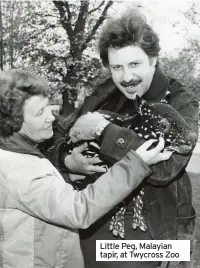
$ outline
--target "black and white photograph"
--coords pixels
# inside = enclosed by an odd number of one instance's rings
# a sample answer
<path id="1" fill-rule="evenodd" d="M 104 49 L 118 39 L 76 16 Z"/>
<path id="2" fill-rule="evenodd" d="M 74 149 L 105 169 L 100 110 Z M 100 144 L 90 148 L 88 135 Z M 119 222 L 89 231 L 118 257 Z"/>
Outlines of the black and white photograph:
<path id="1" fill-rule="evenodd" d="M 0 0 L 0 268 L 189 268 L 200 268 L 200 140 L 199 136 L 200 116 L 199 108 L 200 100 L 200 0 L 126 0 L 122 1 L 88 0 L 55 1 L 51 0 Z"/>

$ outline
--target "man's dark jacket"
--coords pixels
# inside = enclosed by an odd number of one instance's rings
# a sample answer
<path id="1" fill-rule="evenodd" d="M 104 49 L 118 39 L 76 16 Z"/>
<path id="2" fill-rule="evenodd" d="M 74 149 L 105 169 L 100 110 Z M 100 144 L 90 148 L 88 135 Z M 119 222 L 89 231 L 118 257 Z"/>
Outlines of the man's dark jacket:
<path id="1" fill-rule="evenodd" d="M 192 204 L 192 194 L 191 183 L 185 169 L 191 155 L 184 156 L 174 153 L 169 160 L 157 164 L 151 167 L 153 172 L 151 176 L 145 181 L 145 191 L 144 198 L 145 216 L 148 228 L 152 238 L 156 240 L 165 239 L 191 239 L 194 231 L 195 219 L 195 213 Z M 157 66 L 150 88 L 143 98 L 150 103 L 156 102 L 160 102 L 168 90 L 170 93 L 169 104 L 181 114 L 189 126 L 198 134 L 198 113 L 199 103 L 195 96 L 176 80 L 168 77 L 163 74 Z M 60 155 L 59 147 L 65 142 L 65 136 L 77 117 L 89 111 L 94 111 L 102 108 L 105 110 L 117 111 L 117 107 L 125 105 L 127 98 L 120 96 L 119 91 L 112 82 L 112 78 L 102 84 L 98 85 L 93 94 L 85 99 L 84 104 L 66 119 L 58 124 L 56 130 L 56 139 L 53 152 L 53 162 L 59 169 L 62 164 L 65 154 Z M 109 124 L 103 132 L 101 147 L 101 155 L 112 160 L 120 160 L 131 148 L 135 150 L 140 146 L 143 141 L 131 130 L 117 126 L 113 124 Z M 125 143 L 120 143 L 123 138 Z"/>

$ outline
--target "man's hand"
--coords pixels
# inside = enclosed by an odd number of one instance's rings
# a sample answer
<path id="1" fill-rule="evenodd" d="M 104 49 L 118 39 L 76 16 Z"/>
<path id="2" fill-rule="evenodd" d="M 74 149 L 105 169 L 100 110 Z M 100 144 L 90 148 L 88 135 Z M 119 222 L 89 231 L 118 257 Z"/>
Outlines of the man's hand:
<path id="1" fill-rule="evenodd" d="M 171 156 L 173 152 L 164 150 L 165 143 L 164 139 L 161 137 L 160 136 L 158 145 L 154 148 L 150 150 L 148 150 L 153 143 L 157 141 L 157 140 L 152 139 L 147 141 L 139 147 L 136 151 L 136 152 L 143 160 L 148 166 L 152 165 L 165 160 L 168 160 Z M 163 149 L 163 152 L 160 151 L 162 151 Z"/>
<path id="2" fill-rule="evenodd" d="M 82 154 L 82 152 L 86 150 L 88 148 L 88 144 L 86 143 L 85 143 L 80 146 L 75 148 L 74 148 L 71 155 L 67 155 L 65 158 L 65 164 L 68 169 L 73 173 L 86 175 L 90 175 L 96 173 L 104 173 L 108 170 L 107 169 L 99 166 L 94 165 L 102 162 L 98 157 L 88 158 L 84 157 Z"/>
<path id="3" fill-rule="evenodd" d="M 103 117 L 104 116 L 96 112 L 93 113 L 89 112 L 88 113 L 82 116 L 78 119 L 70 130 L 69 135 L 73 143 L 74 143 L 81 140 L 92 140 L 96 138 L 96 132 L 98 128 L 98 126 L 104 126 L 104 127 L 110 123 L 110 122 Z"/>

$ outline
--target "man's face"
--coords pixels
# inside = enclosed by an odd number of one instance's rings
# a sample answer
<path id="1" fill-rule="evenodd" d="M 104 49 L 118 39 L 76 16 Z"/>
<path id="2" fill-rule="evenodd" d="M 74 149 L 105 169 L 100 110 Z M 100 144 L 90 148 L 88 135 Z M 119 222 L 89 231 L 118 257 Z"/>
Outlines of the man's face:
<path id="1" fill-rule="evenodd" d="M 27 136 L 32 140 L 38 143 L 50 138 L 53 136 L 52 122 L 55 120 L 55 117 L 52 115 L 51 108 L 48 104 L 48 98 L 46 98 L 42 96 L 33 96 L 26 100 L 24 106 L 24 121 L 22 127 L 20 131 L 21 133 L 26 135 Z"/>
<path id="2" fill-rule="evenodd" d="M 113 81 L 119 90 L 129 99 L 134 99 L 136 94 L 141 97 L 145 92 L 147 92 L 151 84 L 155 70 L 155 66 L 156 64 L 157 58 L 149 58 L 147 54 L 138 46 L 131 45 L 119 49 L 115 48 L 108 48 L 108 54 L 109 66 L 111 73 Z"/>

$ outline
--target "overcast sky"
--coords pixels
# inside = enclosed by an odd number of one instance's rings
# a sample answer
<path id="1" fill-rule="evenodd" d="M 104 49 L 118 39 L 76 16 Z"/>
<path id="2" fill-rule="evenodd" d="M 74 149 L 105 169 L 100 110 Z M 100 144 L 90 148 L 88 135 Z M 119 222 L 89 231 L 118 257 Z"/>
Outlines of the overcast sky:
<path id="1" fill-rule="evenodd" d="M 188 45 L 187 44 L 187 36 L 198 36 L 200 41 L 200 25 L 198 26 L 192 25 L 184 15 L 183 13 L 187 11 L 191 6 L 194 2 L 198 8 L 197 11 L 200 17 L 200 0 L 142 0 L 138 1 L 130 0 L 124 1 L 115 1 L 115 3 L 111 10 L 111 14 L 113 12 L 119 13 L 125 9 L 129 6 L 131 6 L 135 3 L 138 3 L 146 7 L 140 9 L 146 16 L 148 21 L 159 34 L 162 51 L 164 53 L 170 54 L 176 56 L 176 50 Z"/>

